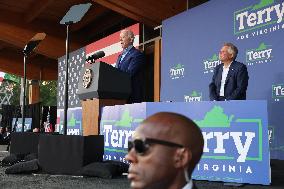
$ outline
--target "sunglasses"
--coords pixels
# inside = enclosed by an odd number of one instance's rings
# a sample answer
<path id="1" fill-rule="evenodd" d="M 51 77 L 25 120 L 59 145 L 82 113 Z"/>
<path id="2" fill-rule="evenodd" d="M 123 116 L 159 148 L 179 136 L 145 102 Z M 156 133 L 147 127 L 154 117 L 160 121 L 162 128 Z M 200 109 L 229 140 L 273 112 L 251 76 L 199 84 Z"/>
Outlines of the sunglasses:
<path id="1" fill-rule="evenodd" d="M 171 147 L 183 148 L 184 146 L 179 144 L 167 141 L 161 140 L 151 138 L 147 138 L 143 140 L 141 139 L 136 139 L 133 141 L 128 141 L 128 152 L 130 152 L 132 148 L 134 148 L 136 153 L 140 155 L 141 155 L 145 154 L 148 150 L 151 144 L 158 144 L 166 146 Z"/>

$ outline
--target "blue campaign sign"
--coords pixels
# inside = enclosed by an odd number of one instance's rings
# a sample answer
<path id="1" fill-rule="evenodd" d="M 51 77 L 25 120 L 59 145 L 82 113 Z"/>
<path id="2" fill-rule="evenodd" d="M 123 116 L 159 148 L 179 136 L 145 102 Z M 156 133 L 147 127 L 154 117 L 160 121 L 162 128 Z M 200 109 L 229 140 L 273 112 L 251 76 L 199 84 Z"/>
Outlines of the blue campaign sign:
<path id="1" fill-rule="evenodd" d="M 14 130 L 17 132 L 22 132 L 22 118 L 13 118 L 12 123 L 12 127 L 16 129 Z M 28 131 L 32 129 L 31 127 L 32 123 L 32 118 L 25 118 L 25 121 L 24 132 Z"/>
<path id="2" fill-rule="evenodd" d="M 119 161 L 126 162 L 124 158 L 127 152 L 128 145 L 128 141 L 132 136 L 136 128 L 139 124 L 146 116 L 146 103 L 138 103 L 134 104 L 130 104 L 111 106 L 107 106 L 103 108 L 102 113 L 100 125 L 100 134 L 104 136 L 105 141 L 104 156 L 104 160 L 115 160 Z"/>
<path id="3" fill-rule="evenodd" d="M 104 107 L 101 124 L 101 131 L 105 136 L 105 159 L 109 159 L 121 161 L 125 161 L 124 157 L 127 152 L 127 142 L 131 137 L 135 129 L 144 118 L 157 112 L 164 111 L 169 111 L 183 114 L 189 117 L 195 121 L 201 129 L 205 142 L 203 155 L 193 174 L 193 178 L 199 180 L 206 180 L 230 182 L 257 184 L 262 184 L 266 185 L 270 184 L 270 165 L 268 137 L 267 105 L 266 101 L 241 101 L 211 102 L 206 101 L 202 102 L 193 102 L 187 103 L 183 102 L 169 103 L 145 103 L 120 106 Z"/>
<path id="4" fill-rule="evenodd" d="M 78 108 L 69 108 L 67 114 L 67 135 L 82 135 L 83 131 L 82 133 L 82 108 L 80 107 L 76 107 Z M 56 132 L 58 132 L 62 134 L 64 133 L 63 128 L 64 112 L 61 108 L 57 110 L 57 114 L 58 118 L 57 119 Z M 91 114 L 90 116 L 92 116 Z"/>
<path id="5" fill-rule="evenodd" d="M 185 102 L 196 101 L 204 101 L 209 100 L 209 91 L 208 87 L 213 75 L 214 68 L 218 65 L 222 63 L 219 59 L 219 51 L 225 42 L 230 42 L 236 45 L 239 51 L 236 60 L 246 65 L 249 73 L 249 81 L 247 93 L 247 99 L 252 100 L 267 100 L 269 121 L 271 158 L 284 159 L 284 126 L 283 128 L 284 117 L 282 114 L 284 106 L 284 74 L 283 63 L 284 35 L 284 21 L 283 17 L 284 5 L 284 0 L 251 0 L 247 1 L 233 0 L 210 0 L 208 2 L 163 21 L 163 36 L 161 64 L 161 101 Z"/>

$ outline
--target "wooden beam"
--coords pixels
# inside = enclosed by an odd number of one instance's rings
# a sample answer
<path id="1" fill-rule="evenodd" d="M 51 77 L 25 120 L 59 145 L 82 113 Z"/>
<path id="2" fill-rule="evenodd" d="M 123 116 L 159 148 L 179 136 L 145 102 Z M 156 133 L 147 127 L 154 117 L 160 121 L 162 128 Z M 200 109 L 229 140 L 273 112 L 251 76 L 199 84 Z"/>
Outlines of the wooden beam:
<path id="1" fill-rule="evenodd" d="M 13 25 L 6 23 L 0 22 L 0 40 L 4 41 L 4 42 L 12 44 L 17 47 L 23 49 L 24 47 L 29 41 L 37 32 L 38 31 L 33 31 L 29 29 L 18 27 L 20 26 Z M 65 53 L 65 40 L 60 38 L 49 35 L 47 35 L 45 39 L 41 42 L 36 50 L 37 53 L 44 55 L 51 58 L 56 59 L 64 55 Z M 82 46 L 77 44 L 71 43 L 71 50 L 79 49 Z"/>
<path id="2" fill-rule="evenodd" d="M 124 20 L 125 20 L 125 17 L 119 14 L 114 13 L 116 14 L 114 15 L 113 15 L 110 17 L 109 17 L 106 15 L 107 18 L 102 18 L 87 28 L 88 29 L 81 32 L 80 31 L 80 35 L 86 36 L 88 39 L 88 41 L 93 42 L 94 40 L 94 36 L 98 36 L 103 33 L 101 32 L 104 31 L 114 26 L 114 23 L 118 24 Z M 100 28 L 99 30 L 97 29 Z M 95 40 L 97 40 L 96 38 Z"/>
<path id="3" fill-rule="evenodd" d="M 161 78 L 161 39 L 157 39 L 155 40 L 154 55 L 154 100 L 155 102 L 159 102 L 160 100 L 160 96 Z"/>
<path id="4" fill-rule="evenodd" d="M 108 8 L 120 13 L 121 14 L 145 24 L 153 27 L 161 24 L 163 20 L 182 12 L 186 10 L 187 6 L 187 0 L 161 0 L 157 1 L 149 0 L 138 1 L 128 0 L 92 0 Z M 205 0 L 200 0 L 203 1 Z"/>
<path id="5" fill-rule="evenodd" d="M 4 72 L 14 74 L 23 77 L 23 56 L 20 55 L 12 51 L 8 51 L 2 52 L 1 50 L 0 55 L 0 70 Z M 34 61 L 32 62 L 34 63 L 27 64 L 27 77 L 28 79 L 41 80 L 39 79 L 46 80 L 57 80 L 57 67 L 52 66 L 48 67 L 49 66 L 41 67 L 40 62 Z"/>
<path id="6" fill-rule="evenodd" d="M 5 45 L 1 43 L 0 44 L 0 50 L 3 50 L 5 47 Z"/>
<path id="7" fill-rule="evenodd" d="M 32 80 L 31 84 L 29 86 L 29 98 L 28 98 L 29 100 L 29 104 L 34 104 L 40 102 L 40 88 L 38 80 Z"/>
<path id="8" fill-rule="evenodd" d="M 54 59 L 57 59 L 65 54 L 65 27 L 61 25 L 57 26 L 57 25 L 53 26 L 55 23 L 48 24 L 44 22 L 37 24 L 37 22 L 33 22 L 33 24 L 25 23 L 21 22 L 20 15 L 15 14 L 11 14 L 4 11 L 0 11 L 0 40 L 1 40 L 18 48 L 23 49 L 25 45 L 36 33 L 41 32 L 45 32 L 48 36 L 41 42 L 36 51 L 38 53 Z M 70 53 L 74 50 L 79 49 L 86 44 L 75 42 L 73 37 L 70 44 Z M 60 34 L 54 35 L 53 29 Z M 10 19 L 4 19 L 8 17 Z"/>
<path id="9" fill-rule="evenodd" d="M 160 24 L 169 15 L 173 15 L 177 13 L 175 12 L 180 12 L 186 9 L 186 2 L 185 0 L 165 1 L 166 0 L 152 1 L 146 0 L 140 1 L 120 0 L 110 0 L 112 3 L 122 7 L 127 10 L 140 16 L 140 17 L 144 17 Z M 180 5 L 182 3 L 183 7 L 184 8 L 180 9 Z"/>
<path id="10" fill-rule="evenodd" d="M 35 19 L 32 23 L 27 23 L 24 21 L 23 20 L 23 15 L 18 13 L 13 13 L 9 11 L 5 10 L 1 10 L 0 13 L 0 22 L 6 23 L 17 26 L 21 28 L 25 28 L 34 31 L 41 32 L 43 31 L 48 34 L 51 35 L 62 38 L 66 37 L 65 36 L 65 27 L 59 24 L 60 23 L 57 24 L 53 22 L 46 20 L 39 19 Z M 5 19 L 8 18 L 10 19 Z"/>
<path id="11" fill-rule="evenodd" d="M 121 5 L 120 4 L 121 1 L 117 0 L 114 1 L 110 0 L 92 0 L 95 2 L 112 10 L 128 17 L 138 21 L 146 24 L 150 26 L 155 26 L 160 25 L 160 22 L 151 18 L 150 18 L 145 15 L 141 15 L 136 12 L 134 11 L 136 10 L 131 10 L 127 9 Z"/>
<path id="12" fill-rule="evenodd" d="M 89 24 L 96 19 L 98 19 L 105 14 L 110 11 L 106 8 L 96 3 L 92 3 L 95 5 L 91 6 L 91 7 L 81 21 L 75 24 L 71 29 L 73 31 L 77 31 Z"/>
<path id="13" fill-rule="evenodd" d="M 36 54 L 38 55 L 33 57 L 30 56 L 28 60 L 28 63 L 34 65 L 41 67 L 48 67 L 54 70 L 56 70 L 58 67 L 58 62 L 57 60 L 48 58 L 44 56 Z"/>
<path id="14" fill-rule="evenodd" d="M 0 40 L 0 46 L 4 48 L 1 49 L 6 48 L 11 49 L 14 48 L 12 49 L 16 48 L 17 48 L 17 47 L 13 45 Z"/>
<path id="15" fill-rule="evenodd" d="M 34 0 L 34 1 L 27 11 L 25 11 L 26 13 L 24 16 L 24 20 L 28 23 L 33 21 L 37 16 L 47 8 L 47 6 L 51 4 L 54 0 L 43 0 L 37 1 L 39 0 Z"/>

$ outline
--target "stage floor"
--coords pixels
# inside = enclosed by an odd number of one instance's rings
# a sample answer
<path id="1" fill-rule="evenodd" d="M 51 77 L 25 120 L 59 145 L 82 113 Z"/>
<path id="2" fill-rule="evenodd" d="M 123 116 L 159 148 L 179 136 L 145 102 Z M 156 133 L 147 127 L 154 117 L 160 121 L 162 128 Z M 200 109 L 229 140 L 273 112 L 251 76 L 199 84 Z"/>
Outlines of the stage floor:
<path id="1" fill-rule="evenodd" d="M 90 188 L 95 189 L 129 189 L 129 183 L 126 176 L 114 179 L 103 179 L 92 177 L 83 177 L 61 176 L 42 174 L 31 174 L 9 175 L 5 174 L 6 167 L 0 167 L 0 188 L 3 189 L 33 188 L 82 188 L 86 189 Z M 249 189 L 284 189 L 284 161 L 272 160 L 272 186 L 249 185 L 245 185 L 240 188 Z M 226 189 L 235 188 L 237 187 L 225 186 L 220 182 L 196 181 L 196 185 L 201 189 Z M 6 156 L 10 154 L 4 151 L 0 151 L 0 161 Z"/>

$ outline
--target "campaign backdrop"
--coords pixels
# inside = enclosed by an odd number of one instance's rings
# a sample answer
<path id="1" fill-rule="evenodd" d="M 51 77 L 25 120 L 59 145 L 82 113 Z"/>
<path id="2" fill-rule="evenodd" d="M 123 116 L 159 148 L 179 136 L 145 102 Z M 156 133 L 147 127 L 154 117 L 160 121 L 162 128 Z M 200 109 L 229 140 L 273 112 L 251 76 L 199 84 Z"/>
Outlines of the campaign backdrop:
<path id="1" fill-rule="evenodd" d="M 104 157 L 105 160 L 114 160 L 126 162 L 125 157 L 127 153 L 128 141 L 131 139 L 135 129 L 143 119 L 157 112 L 166 111 L 180 113 L 193 119 L 198 125 L 201 128 L 204 140 L 204 152 L 201 160 L 197 166 L 193 174 L 193 178 L 199 180 L 206 180 L 269 185 L 271 181 L 270 176 L 270 162 L 268 141 L 267 114 L 267 103 L 264 101 L 241 101 L 219 102 L 212 102 L 208 101 L 202 102 L 192 102 L 188 103 L 182 102 L 162 103 L 144 103 L 123 105 L 109 106 L 103 108 L 100 126 L 100 134 L 104 135 L 105 144 Z"/>
<path id="2" fill-rule="evenodd" d="M 122 51 L 122 48 L 119 40 L 120 30 L 108 36 L 70 53 L 69 57 L 68 74 L 69 72 L 68 81 L 68 107 L 67 134 L 82 135 L 82 129 L 81 125 L 76 122 L 75 127 L 73 122 L 69 120 L 74 115 L 76 119 L 81 121 L 82 116 L 82 112 L 81 103 L 77 94 L 78 87 L 78 83 L 80 78 L 80 71 L 86 63 L 86 58 L 91 55 L 99 51 L 105 51 L 105 56 L 96 61 L 102 61 L 111 65 L 115 66 L 117 58 Z M 63 56 L 58 59 L 58 75 L 57 98 L 57 117 L 56 132 L 63 132 L 63 113 L 65 98 L 65 87 L 66 67 L 65 56 Z M 139 46 L 139 24 L 135 24 L 127 28 L 133 31 L 135 37 L 133 45 L 136 47 Z M 71 125 L 68 124 L 71 123 Z"/>
<path id="3" fill-rule="evenodd" d="M 247 93 L 247 99 L 252 100 L 267 100 L 268 104 L 268 123 L 270 143 L 271 158 L 284 159 L 284 129 L 283 125 L 284 121 L 283 111 L 284 107 L 284 62 L 283 58 L 284 40 L 284 4 L 283 0 L 252 0 L 248 1 L 244 0 L 212 0 L 208 2 L 166 20 L 162 22 L 163 32 L 161 75 L 161 101 L 185 102 L 196 101 L 204 101 L 209 100 L 209 84 L 212 78 L 214 68 L 221 63 L 219 59 L 218 54 L 224 42 L 231 42 L 237 46 L 239 50 L 237 61 L 244 63 L 248 67 L 249 77 L 249 83 Z"/>

